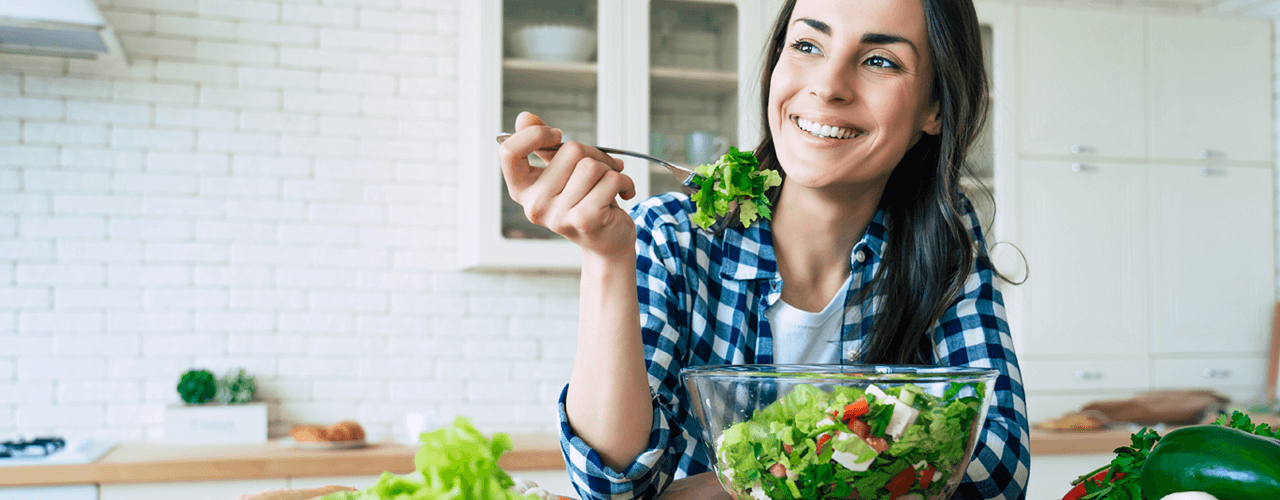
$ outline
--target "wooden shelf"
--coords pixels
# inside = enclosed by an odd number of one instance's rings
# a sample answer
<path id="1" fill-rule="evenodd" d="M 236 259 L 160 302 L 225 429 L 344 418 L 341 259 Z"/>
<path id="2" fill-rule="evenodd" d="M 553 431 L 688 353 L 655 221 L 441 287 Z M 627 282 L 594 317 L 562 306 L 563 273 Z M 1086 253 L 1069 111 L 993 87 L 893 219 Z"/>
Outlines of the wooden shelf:
<path id="1" fill-rule="evenodd" d="M 527 88 L 563 88 L 591 90 L 597 88 L 597 67 L 596 63 L 551 62 L 508 58 L 503 61 L 504 78 L 507 84 Z M 716 97 L 734 94 L 737 89 L 737 72 L 680 68 L 659 67 L 651 69 L 651 84 L 655 93 L 666 93 Z"/>
<path id="2" fill-rule="evenodd" d="M 651 69 L 651 84 L 654 94 L 661 93 L 721 97 L 737 94 L 737 72 L 680 68 L 656 67 Z"/>
<path id="3" fill-rule="evenodd" d="M 581 90 L 594 90 L 597 86 L 597 65 L 593 62 L 550 62 L 534 60 L 508 58 L 503 61 L 504 77 L 508 85 L 529 88 L 567 88 Z"/>

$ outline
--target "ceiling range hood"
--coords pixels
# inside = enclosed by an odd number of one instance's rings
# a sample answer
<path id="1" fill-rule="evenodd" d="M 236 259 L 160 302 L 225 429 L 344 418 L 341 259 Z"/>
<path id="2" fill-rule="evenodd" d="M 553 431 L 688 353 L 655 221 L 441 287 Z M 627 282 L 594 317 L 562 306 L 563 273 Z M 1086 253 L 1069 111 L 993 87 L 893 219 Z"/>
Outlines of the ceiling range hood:
<path id="1" fill-rule="evenodd" d="M 125 61 L 123 50 L 113 30 L 107 23 L 93 0 L 0 0 L 0 52 L 94 59 L 101 58 Z"/>

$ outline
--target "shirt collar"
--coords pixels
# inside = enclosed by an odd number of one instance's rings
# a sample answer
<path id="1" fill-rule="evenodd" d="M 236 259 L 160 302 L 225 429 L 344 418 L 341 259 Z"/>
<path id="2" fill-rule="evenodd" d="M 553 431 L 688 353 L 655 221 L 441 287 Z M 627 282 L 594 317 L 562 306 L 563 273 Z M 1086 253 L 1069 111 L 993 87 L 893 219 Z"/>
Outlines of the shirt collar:
<path id="1" fill-rule="evenodd" d="M 720 271 L 721 278 L 744 281 L 746 280 L 773 279 L 777 277 L 777 264 L 772 242 L 771 224 L 769 220 L 761 218 L 758 222 L 745 229 L 736 226 L 728 228 L 722 233 L 721 248 L 723 259 Z M 878 258 L 883 254 L 885 243 L 884 210 L 878 209 L 862 238 L 855 246 L 851 255 L 851 262 L 855 262 L 853 254 L 864 249 L 873 253 Z"/>

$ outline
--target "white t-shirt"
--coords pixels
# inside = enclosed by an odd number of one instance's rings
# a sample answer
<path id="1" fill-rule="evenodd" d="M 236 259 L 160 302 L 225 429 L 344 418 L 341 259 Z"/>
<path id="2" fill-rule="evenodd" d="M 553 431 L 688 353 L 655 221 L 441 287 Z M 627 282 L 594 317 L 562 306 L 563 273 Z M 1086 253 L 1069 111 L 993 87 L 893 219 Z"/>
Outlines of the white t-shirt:
<path id="1" fill-rule="evenodd" d="M 840 363 L 840 335 L 843 322 L 847 292 L 851 283 L 851 275 L 828 304 L 819 312 L 809 312 L 794 307 L 780 300 L 764 312 L 773 335 L 774 364 L 831 364 Z"/>

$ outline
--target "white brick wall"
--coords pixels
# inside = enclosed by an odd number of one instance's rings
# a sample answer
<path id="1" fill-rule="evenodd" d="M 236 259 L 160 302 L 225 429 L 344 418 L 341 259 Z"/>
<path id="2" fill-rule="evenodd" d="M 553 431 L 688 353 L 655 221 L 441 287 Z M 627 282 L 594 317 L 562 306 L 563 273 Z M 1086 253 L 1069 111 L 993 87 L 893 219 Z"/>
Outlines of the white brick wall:
<path id="1" fill-rule="evenodd" d="M 244 367 L 259 377 L 261 398 L 272 404 L 271 434 L 283 435 L 291 424 L 358 418 L 375 438 L 402 433 L 405 412 L 420 412 L 447 423 L 455 413 L 467 414 L 486 429 L 519 432 L 555 430 L 555 401 L 570 370 L 576 335 L 577 279 L 563 275 L 462 273 L 453 269 L 457 105 L 457 0 L 327 0 L 319 5 L 283 0 L 98 0 L 134 60 L 124 70 L 90 61 L 0 54 L 0 435 L 49 433 L 119 439 L 160 439 L 165 405 L 177 401 L 174 385 L 184 369 Z M 581 140 L 591 140 L 587 94 L 558 101 L 537 93 L 515 93 L 522 106 L 540 102 Z M 1280 2 L 1224 3 L 1207 11 L 1276 18 Z M 1190 7 L 1152 1 L 1123 3 L 1145 8 L 1195 10 Z M 686 105 L 665 102 L 671 114 Z"/>
<path id="2" fill-rule="evenodd" d="M 448 21 L 456 19 L 456 0 L 444 0 L 400 9 L 396 1 L 327 2 L 322 6 L 267 0 L 100 0 L 134 61 L 127 70 L 52 58 L 0 55 L 0 390 L 0 435 L 54 432 L 120 439 L 159 439 L 164 405 L 177 401 L 173 387 L 182 371 L 200 366 L 220 371 L 243 366 L 259 377 L 262 397 L 273 405 L 272 435 L 282 435 L 291 424 L 359 418 L 377 439 L 399 427 L 407 410 L 440 415 L 491 408 L 495 394 L 520 394 L 520 412 L 489 426 L 493 431 L 552 431 L 555 392 L 539 385 L 560 384 L 567 375 L 567 354 L 544 357 L 537 326 L 516 337 L 522 322 L 555 322 L 550 304 L 577 305 L 574 287 L 528 285 L 512 294 L 511 276 L 460 274 L 451 269 L 455 163 L 437 154 L 451 149 L 455 85 Z M 566 347 L 563 331 L 547 332 Z M 480 285 L 440 287 L 452 280 Z"/>

